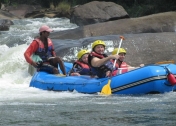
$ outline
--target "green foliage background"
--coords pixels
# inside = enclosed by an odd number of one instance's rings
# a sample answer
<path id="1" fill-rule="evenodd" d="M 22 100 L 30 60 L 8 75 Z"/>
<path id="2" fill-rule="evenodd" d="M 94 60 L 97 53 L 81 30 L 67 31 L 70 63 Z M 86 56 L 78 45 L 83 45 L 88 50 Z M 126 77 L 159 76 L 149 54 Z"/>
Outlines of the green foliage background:
<path id="1" fill-rule="evenodd" d="M 148 15 L 162 12 L 175 11 L 176 11 L 176 0 L 98 0 L 100 1 L 113 2 L 118 4 L 124 7 L 124 8 L 128 13 L 130 16 L 131 17 L 139 17 Z M 68 4 L 68 6 L 72 7 L 76 5 L 81 5 L 92 1 L 94 0 L 27 0 L 1 0 L 1 3 L 4 3 L 8 5 L 26 4 L 33 5 L 39 4 L 43 7 L 49 8 L 51 4 L 55 6 L 55 7 L 59 5 L 59 4 L 64 2 L 64 3 Z"/>

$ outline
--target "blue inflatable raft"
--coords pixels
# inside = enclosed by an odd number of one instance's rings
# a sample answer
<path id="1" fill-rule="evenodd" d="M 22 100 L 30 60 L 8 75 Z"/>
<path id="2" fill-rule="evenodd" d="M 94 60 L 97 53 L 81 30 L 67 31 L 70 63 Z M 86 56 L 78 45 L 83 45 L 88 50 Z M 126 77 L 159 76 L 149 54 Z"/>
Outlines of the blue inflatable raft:
<path id="1" fill-rule="evenodd" d="M 111 78 L 91 78 L 88 76 L 60 76 L 49 74 L 45 72 L 36 72 L 32 78 L 31 82 L 30 83 L 30 87 L 33 87 L 45 90 L 60 91 L 76 91 L 80 93 L 94 94 L 97 93 L 101 92 L 103 86 L 107 84 L 109 79 L 111 79 L 111 81 L 110 85 L 112 90 L 112 94 L 150 94 L 163 93 L 167 92 L 174 91 L 176 90 L 176 86 L 168 80 L 168 74 L 171 73 L 174 77 L 176 74 L 176 65 L 174 64 L 164 64 L 160 65 L 153 65 L 147 66 L 127 72 L 127 73 L 117 75 Z M 66 69 L 68 72 L 73 65 L 70 63 L 65 63 Z"/>

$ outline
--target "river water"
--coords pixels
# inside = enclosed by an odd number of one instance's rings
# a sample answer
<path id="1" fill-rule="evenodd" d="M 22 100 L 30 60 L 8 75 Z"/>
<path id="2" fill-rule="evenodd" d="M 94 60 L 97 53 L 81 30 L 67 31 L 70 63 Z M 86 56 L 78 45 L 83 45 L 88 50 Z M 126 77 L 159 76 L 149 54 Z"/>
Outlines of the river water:
<path id="1" fill-rule="evenodd" d="M 11 26 L 9 31 L 5 32 L 1 32 L 0 37 L 1 38 L 0 43 L 0 125 L 5 126 L 17 126 L 21 125 L 34 126 L 99 126 L 97 125 L 106 126 L 129 126 L 133 125 L 138 126 L 154 126 L 158 125 L 163 126 L 172 126 L 176 125 L 176 92 L 171 92 L 163 94 L 130 96 L 120 95 L 107 96 L 82 94 L 75 92 L 61 92 L 45 91 L 28 86 L 32 77 L 27 72 L 28 65 L 25 60 L 23 54 L 29 44 L 38 33 L 38 29 L 42 24 L 46 24 L 53 28 L 56 31 L 70 29 L 78 27 L 74 24 L 70 24 L 68 19 L 54 18 L 55 19 L 44 18 L 40 19 L 28 19 L 12 20 L 16 25 Z M 62 59 L 68 59 L 68 55 Z M 75 57 L 70 56 L 70 59 Z M 75 56 L 76 52 L 74 52 Z"/>

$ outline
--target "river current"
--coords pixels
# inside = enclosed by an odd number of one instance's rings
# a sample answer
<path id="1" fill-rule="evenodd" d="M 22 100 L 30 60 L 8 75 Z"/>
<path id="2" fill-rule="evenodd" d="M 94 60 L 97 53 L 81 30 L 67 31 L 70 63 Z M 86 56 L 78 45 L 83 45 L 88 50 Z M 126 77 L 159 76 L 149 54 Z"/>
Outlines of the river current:
<path id="1" fill-rule="evenodd" d="M 31 87 L 29 85 L 31 78 L 30 74 L 27 72 L 28 66 L 23 56 L 24 52 L 35 36 L 38 36 L 38 29 L 42 24 L 46 24 L 53 28 L 56 31 L 76 28 L 77 26 L 70 23 L 68 19 L 54 18 L 53 19 L 47 18 L 39 18 L 35 19 L 27 19 L 13 20 L 14 24 L 9 31 L 1 32 L 0 38 L 0 125 L 5 126 L 17 126 L 21 125 L 34 126 L 100 126 L 129 126 L 133 125 L 138 126 L 176 126 L 176 92 L 171 92 L 163 94 L 143 95 L 131 96 L 119 95 L 107 96 L 82 94 L 75 92 L 61 92 L 45 91 Z M 68 59 L 68 54 L 66 57 L 62 56 L 64 60 Z M 70 59 L 75 58 L 70 55 Z M 75 56 L 77 52 L 74 52 Z"/>

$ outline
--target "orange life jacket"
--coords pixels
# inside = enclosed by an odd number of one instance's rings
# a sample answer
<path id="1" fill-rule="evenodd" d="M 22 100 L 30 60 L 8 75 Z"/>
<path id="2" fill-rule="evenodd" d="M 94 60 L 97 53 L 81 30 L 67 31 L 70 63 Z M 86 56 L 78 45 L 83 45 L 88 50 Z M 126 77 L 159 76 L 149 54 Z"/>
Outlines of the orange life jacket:
<path id="1" fill-rule="evenodd" d="M 44 62 L 48 60 L 48 58 L 52 57 L 53 55 L 53 53 L 54 49 L 53 44 L 51 40 L 51 39 L 48 38 L 48 47 L 46 50 L 43 43 L 40 39 L 37 38 L 37 39 L 34 40 L 38 43 L 39 46 L 36 52 L 35 53 L 35 54 L 40 56 L 40 57 L 43 61 Z"/>

